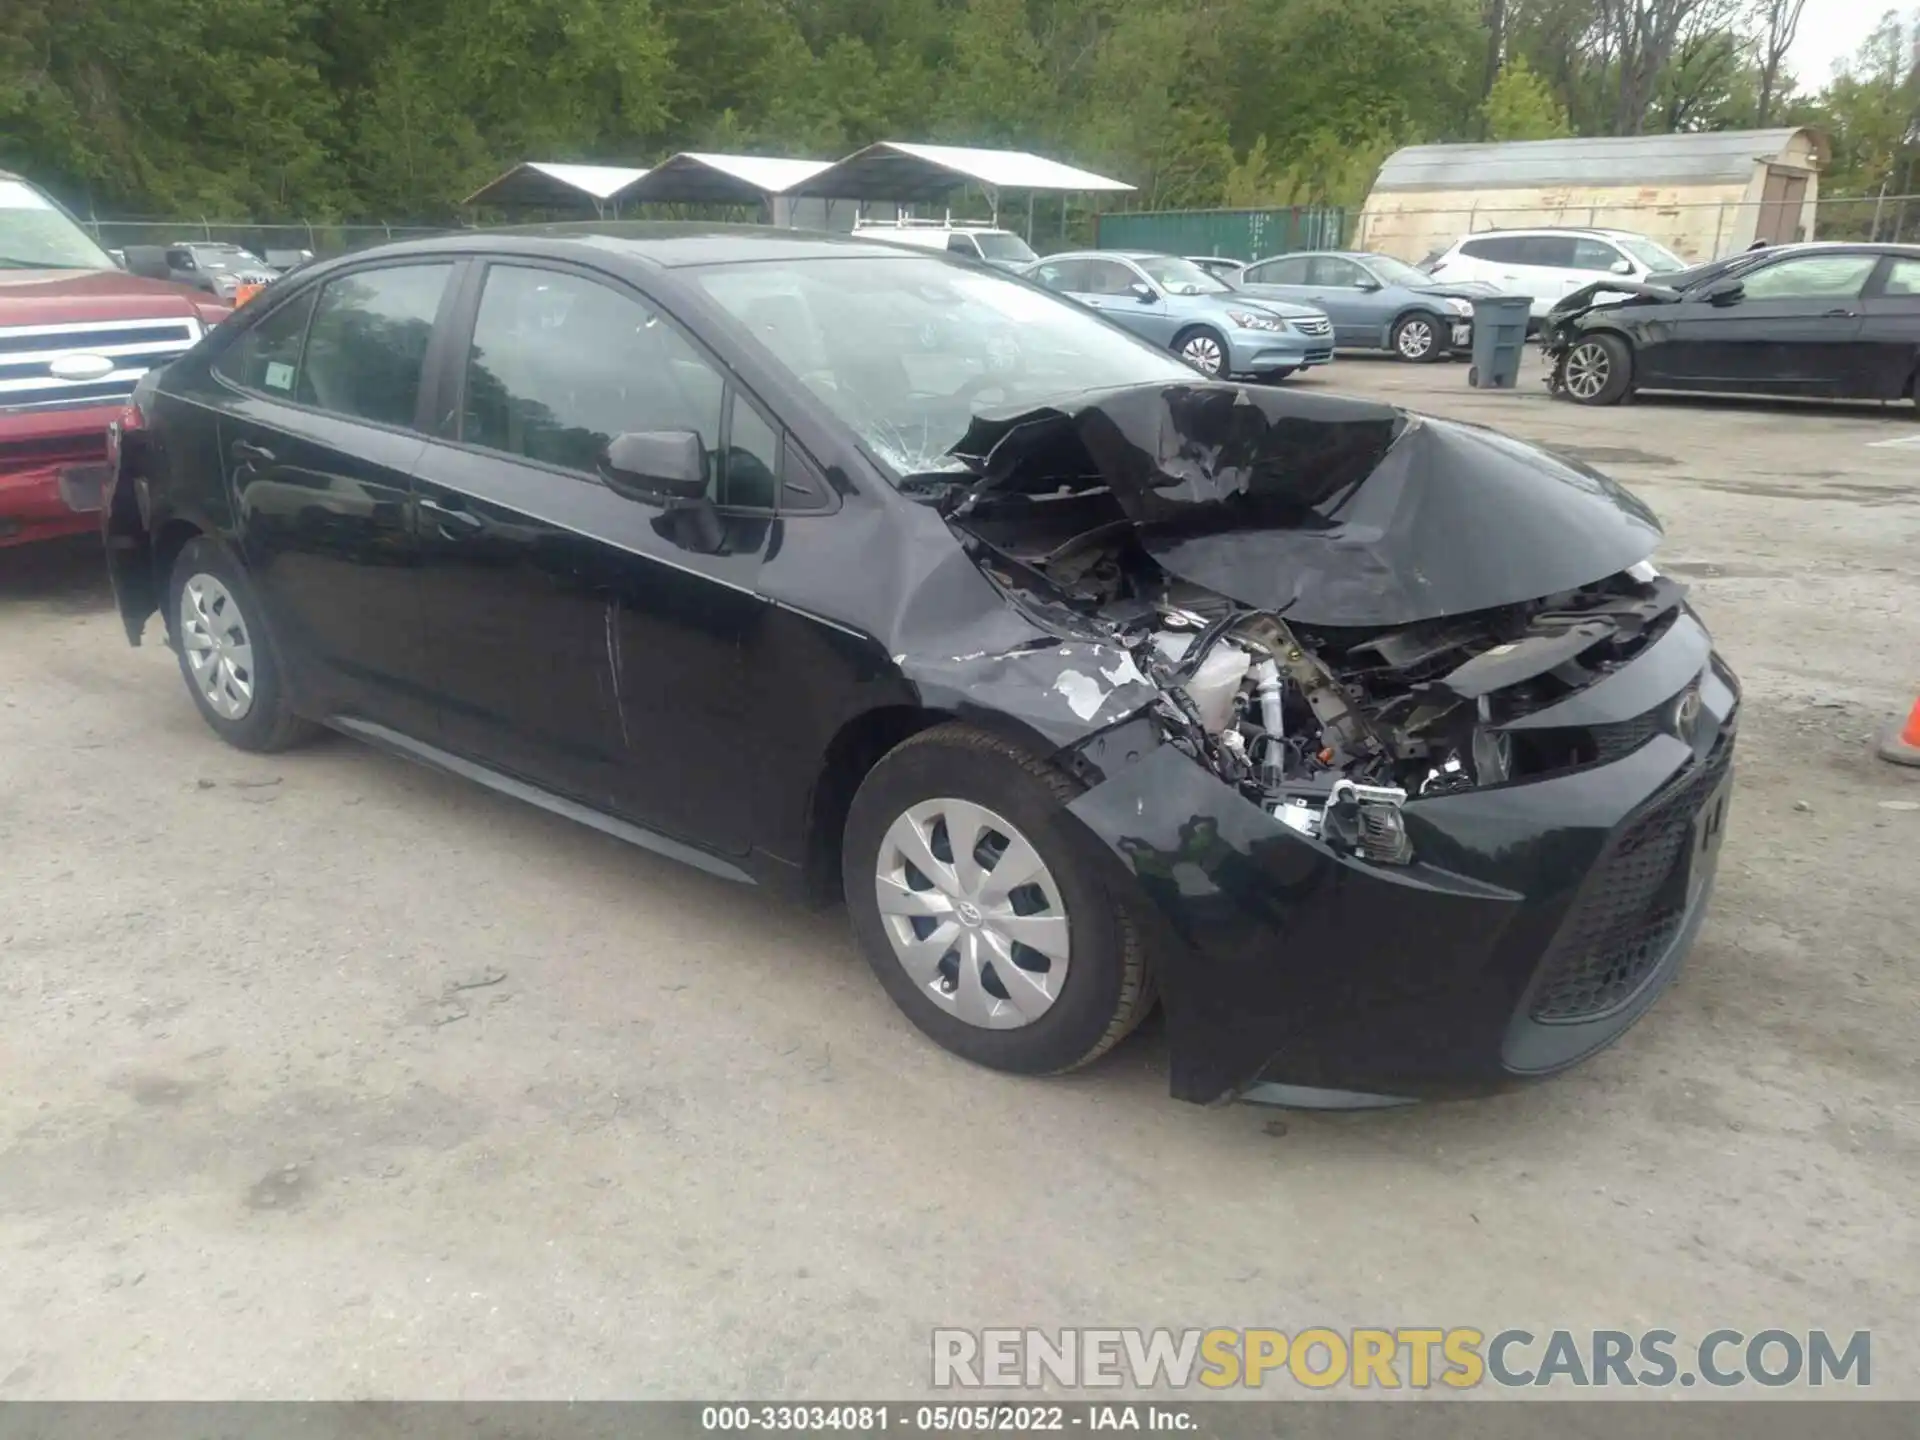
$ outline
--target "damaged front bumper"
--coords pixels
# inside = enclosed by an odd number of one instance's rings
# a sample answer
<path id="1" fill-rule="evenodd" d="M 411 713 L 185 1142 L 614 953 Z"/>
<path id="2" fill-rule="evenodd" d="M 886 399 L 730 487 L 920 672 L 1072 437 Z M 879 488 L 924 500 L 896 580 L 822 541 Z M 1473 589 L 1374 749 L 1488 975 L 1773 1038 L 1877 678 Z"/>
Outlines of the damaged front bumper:
<path id="1" fill-rule="evenodd" d="M 1555 775 L 1407 802 L 1403 812 L 1414 863 L 1382 866 L 1342 854 L 1280 822 L 1134 720 L 1091 740 L 1078 753 L 1101 779 L 1071 807 L 1140 886 L 1162 923 L 1160 975 L 1176 1098 L 1202 1103 L 1234 1097 L 1343 1107 L 1485 1093 L 1566 1068 L 1615 1040 L 1657 999 L 1691 946 L 1710 894 L 1730 790 L 1738 685 L 1689 616 L 1653 651 L 1575 700 L 1568 721 L 1646 726 L 1647 738 L 1617 759 Z"/>

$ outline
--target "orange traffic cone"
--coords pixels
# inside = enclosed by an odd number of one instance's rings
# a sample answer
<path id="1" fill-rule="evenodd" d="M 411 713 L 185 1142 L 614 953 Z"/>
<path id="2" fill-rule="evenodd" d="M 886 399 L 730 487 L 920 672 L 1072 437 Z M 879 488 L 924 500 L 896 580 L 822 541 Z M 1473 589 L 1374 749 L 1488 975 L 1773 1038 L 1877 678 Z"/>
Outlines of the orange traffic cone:
<path id="1" fill-rule="evenodd" d="M 1916 700 L 1903 726 L 1898 724 L 1890 724 L 1882 734 L 1877 748 L 1881 758 L 1901 765 L 1920 766 L 1920 700 Z"/>

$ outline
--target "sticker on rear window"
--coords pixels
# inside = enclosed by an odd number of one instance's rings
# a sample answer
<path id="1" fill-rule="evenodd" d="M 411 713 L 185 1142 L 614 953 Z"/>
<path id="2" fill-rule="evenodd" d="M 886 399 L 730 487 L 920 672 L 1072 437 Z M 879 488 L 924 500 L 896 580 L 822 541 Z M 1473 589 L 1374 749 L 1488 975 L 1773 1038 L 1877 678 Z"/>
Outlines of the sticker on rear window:
<path id="1" fill-rule="evenodd" d="M 269 362 L 265 369 L 264 383 L 268 388 L 289 391 L 293 388 L 295 380 L 295 369 L 290 365 L 279 362 Z"/>

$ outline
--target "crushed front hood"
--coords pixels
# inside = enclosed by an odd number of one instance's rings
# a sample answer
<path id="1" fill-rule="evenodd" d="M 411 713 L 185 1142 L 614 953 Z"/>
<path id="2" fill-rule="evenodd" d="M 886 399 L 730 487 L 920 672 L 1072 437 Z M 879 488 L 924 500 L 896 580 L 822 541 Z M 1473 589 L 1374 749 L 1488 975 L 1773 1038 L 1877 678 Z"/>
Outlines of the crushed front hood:
<path id="1" fill-rule="evenodd" d="M 1538 599 L 1600 580 L 1647 558 L 1662 534 L 1651 511 L 1619 485 L 1592 469 L 1487 429 L 1421 416 L 1381 404 L 1267 388 L 1198 382 L 1091 393 L 1073 405 L 1015 416 L 978 418 L 953 452 L 981 472 L 973 496 L 1046 484 L 1049 477 L 1096 474 L 1105 481 L 1146 548 L 1169 573 L 1250 606 L 1319 628 L 1396 626 Z"/>

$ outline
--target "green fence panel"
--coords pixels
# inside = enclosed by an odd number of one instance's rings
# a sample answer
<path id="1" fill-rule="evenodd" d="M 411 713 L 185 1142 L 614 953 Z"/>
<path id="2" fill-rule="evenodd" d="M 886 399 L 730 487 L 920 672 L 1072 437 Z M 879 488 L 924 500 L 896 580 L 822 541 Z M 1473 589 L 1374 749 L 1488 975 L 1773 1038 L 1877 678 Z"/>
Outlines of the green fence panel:
<path id="1" fill-rule="evenodd" d="M 1096 248 L 1142 250 L 1185 255 L 1214 255 L 1249 261 L 1292 251 L 1339 248 L 1345 236 L 1344 207 L 1298 206 L 1255 210 L 1194 210 L 1119 212 L 1099 215 L 1096 228 Z"/>

